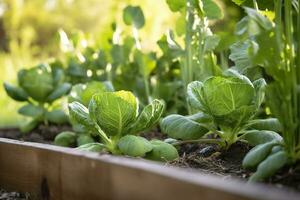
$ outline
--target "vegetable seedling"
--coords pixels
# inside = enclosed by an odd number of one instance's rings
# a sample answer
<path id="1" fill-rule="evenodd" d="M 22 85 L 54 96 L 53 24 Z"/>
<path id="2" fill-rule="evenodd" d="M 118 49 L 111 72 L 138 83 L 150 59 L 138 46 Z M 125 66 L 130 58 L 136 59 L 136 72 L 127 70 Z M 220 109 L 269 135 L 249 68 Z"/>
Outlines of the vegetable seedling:
<path id="1" fill-rule="evenodd" d="M 214 76 L 207 79 L 203 82 L 197 81 L 193 82 L 188 85 L 188 99 L 192 108 L 200 112 L 190 116 L 172 115 L 168 116 L 161 121 L 161 130 L 171 138 L 183 140 L 173 144 L 179 144 L 195 142 L 212 143 L 218 144 L 221 148 L 226 149 L 238 141 L 244 141 L 254 146 L 260 144 L 275 140 L 279 141 L 283 140 L 277 132 L 281 127 L 277 119 L 270 119 L 262 120 L 254 118 L 264 98 L 264 91 L 266 84 L 263 78 L 252 82 L 246 77 L 232 70 L 228 70 L 224 76 Z M 209 135 L 217 135 L 217 137 Z"/>
<path id="2" fill-rule="evenodd" d="M 108 151 L 114 154 L 122 154 L 130 156 L 146 157 L 150 154 L 151 159 L 158 160 L 172 160 L 177 158 L 178 156 L 177 150 L 172 145 L 162 142 L 149 141 L 146 139 L 137 135 L 137 134 L 154 126 L 159 121 L 164 109 L 164 103 L 159 100 L 154 100 L 139 113 L 139 106 L 137 98 L 130 92 L 126 91 L 120 91 L 116 92 L 105 92 L 94 94 L 90 102 L 88 108 L 78 102 L 69 103 L 70 116 L 72 120 L 90 130 L 95 130 L 97 135 L 101 138 L 101 143 L 93 143 L 80 146 L 79 149 L 87 149 L 94 148 Z"/>
<path id="3" fill-rule="evenodd" d="M 21 131 L 25 133 L 29 132 L 36 127 L 39 123 L 44 122 L 47 126 L 49 122 L 59 124 L 68 122 L 68 118 L 65 113 L 54 104 L 56 100 L 58 100 L 69 92 L 71 88 L 71 84 L 64 82 L 64 74 L 62 69 L 58 68 L 51 67 L 47 64 L 43 64 L 33 68 L 20 70 L 18 73 L 18 86 L 14 86 L 4 82 L 4 87 L 8 95 L 14 100 L 27 103 L 18 110 L 20 114 L 31 118 L 31 120 L 25 124 L 21 126 Z"/>

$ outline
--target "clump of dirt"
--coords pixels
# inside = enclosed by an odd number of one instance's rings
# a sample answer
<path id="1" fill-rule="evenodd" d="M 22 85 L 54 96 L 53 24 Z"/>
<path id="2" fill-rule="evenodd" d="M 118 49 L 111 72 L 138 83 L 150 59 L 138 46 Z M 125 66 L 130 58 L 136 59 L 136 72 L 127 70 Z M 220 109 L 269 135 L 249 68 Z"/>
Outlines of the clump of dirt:
<path id="1" fill-rule="evenodd" d="M 231 176 L 244 178 L 248 176 L 249 173 L 245 170 L 241 166 L 243 158 L 250 148 L 249 146 L 243 143 L 238 142 L 230 147 L 227 151 L 221 151 L 217 145 L 205 144 L 186 144 L 182 145 L 179 149 L 180 158 L 177 160 L 171 163 L 173 165 L 186 168 L 190 168 L 199 169 L 207 173 L 229 177 Z"/>

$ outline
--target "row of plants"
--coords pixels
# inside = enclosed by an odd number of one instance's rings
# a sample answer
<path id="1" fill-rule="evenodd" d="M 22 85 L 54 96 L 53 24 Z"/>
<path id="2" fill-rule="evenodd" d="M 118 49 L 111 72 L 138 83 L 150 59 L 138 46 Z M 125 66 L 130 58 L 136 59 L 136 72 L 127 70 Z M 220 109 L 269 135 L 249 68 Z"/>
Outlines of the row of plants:
<path id="1" fill-rule="evenodd" d="M 141 8 L 137 6 L 127 6 L 123 11 L 123 21 L 131 30 L 132 34 L 123 34 L 116 24 L 112 24 L 113 34 L 110 40 L 110 48 L 103 49 L 85 34 L 79 32 L 68 37 L 64 30 L 59 31 L 61 48 L 65 55 L 47 64 L 42 64 L 33 68 L 19 71 L 18 76 L 18 86 L 3 84 L 7 93 L 14 100 L 26 102 L 24 106 L 19 109 L 19 113 L 32 118 L 20 130 L 25 133 L 30 132 L 39 124 L 70 123 L 74 131 L 61 132 L 56 136 L 54 143 L 61 146 L 77 147 L 77 149 L 100 152 L 105 151 L 113 154 L 140 157 L 160 161 L 172 161 L 179 158 L 178 150 L 183 143 L 204 143 L 217 145 L 220 151 L 225 151 L 238 142 L 245 143 L 253 147 L 243 160 L 243 167 L 255 171 L 249 179 L 254 181 L 263 180 L 273 175 L 283 167 L 296 165 L 300 158 L 300 129 L 299 122 L 300 42 L 299 34 L 300 30 L 299 0 L 279 0 L 260 2 L 245 0 L 232 0 L 245 11 L 245 16 L 236 24 L 235 39 L 233 43 L 225 45 L 227 38 L 214 33 L 209 26 L 224 17 L 221 6 L 213 0 L 166 0 L 172 11 L 180 13 L 178 26 L 181 33 L 170 31 L 157 42 L 160 51 L 146 51 L 141 44 L 139 32 L 146 22 Z M 169 138 L 163 140 L 147 139 L 140 135 L 156 127 Z"/>

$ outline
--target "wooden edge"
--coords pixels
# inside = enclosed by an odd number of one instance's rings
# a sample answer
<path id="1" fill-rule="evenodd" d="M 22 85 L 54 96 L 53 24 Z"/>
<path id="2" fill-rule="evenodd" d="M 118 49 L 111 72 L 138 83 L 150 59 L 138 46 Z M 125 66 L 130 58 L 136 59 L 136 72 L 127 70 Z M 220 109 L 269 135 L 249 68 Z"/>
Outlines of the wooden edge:
<path id="1" fill-rule="evenodd" d="M 34 159 L 44 159 L 40 156 L 51 154 L 56 154 L 61 156 L 59 159 L 56 155 L 56 160 L 67 158 L 68 163 L 74 161 L 74 168 L 76 168 L 75 161 L 77 159 L 81 161 L 76 163 L 90 162 L 94 165 L 99 164 L 100 168 L 104 165 L 109 168 L 104 170 L 110 173 L 105 179 L 113 186 L 107 189 L 116 193 L 116 195 L 106 196 L 107 199 L 119 199 L 121 195 L 128 195 L 126 190 L 120 192 L 118 187 L 122 187 L 132 189 L 129 183 L 125 185 L 115 181 L 120 179 L 114 176 L 124 176 L 125 180 L 132 179 L 133 183 L 137 175 L 144 179 L 134 185 L 140 190 L 149 190 L 149 188 L 139 188 L 145 185 L 154 184 L 159 181 L 169 183 L 170 181 L 170 186 L 165 186 L 161 187 L 164 191 L 160 192 L 168 199 L 176 199 L 170 191 L 165 190 L 171 187 L 178 190 L 183 188 L 181 192 L 190 192 L 183 189 L 194 187 L 199 190 L 199 199 L 201 196 L 201 190 L 205 191 L 204 199 L 214 199 L 215 195 L 219 193 L 227 197 L 223 199 L 254 199 L 277 200 L 293 200 L 300 199 L 300 194 L 298 193 L 283 189 L 278 189 L 274 187 L 259 183 L 247 183 L 241 180 L 231 178 L 225 179 L 212 175 L 206 175 L 195 170 L 190 170 L 163 165 L 158 163 L 141 159 L 138 159 L 108 155 L 99 155 L 98 153 L 86 152 L 52 145 L 20 141 L 2 138 L 0 138 L 0 182 L 1 186 L 6 187 L 2 179 L 3 174 L 1 174 L 3 162 L 10 162 L 4 157 L 6 148 L 21 147 L 18 151 L 22 150 L 24 158 L 27 156 L 27 152 L 38 151 L 47 152 L 42 155 L 38 154 L 34 154 Z M 197 190 L 193 190 L 193 194 L 185 193 L 186 199 L 194 199 Z M 159 192 L 160 188 L 150 188 L 149 195 L 152 192 Z M 89 165 L 85 165 L 79 173 L 84 173 L 83 169 L 89 171 Z M 59 187 L 64 187 L 62 177 L 58 177 L 61 185 L 58 184 Z M 53 172 L 53 176 L 66 176 L 64 174 Z M 122 196 L 122 199 L 138 199 L 138 198 Z M 65 164 L 59 163 L 58 169 L 63 169 Z M 60 194 L 58 199 L 69 199 L 63 198 L 64 194 Z M 12 188 L 22 191 L 24 188 Z M 157 199 L 154 194 L 150 199 Z M 116 168 L 119 170 L 110 170 L 110 168 Z M 12 177 L 15 174 L 5 174 Z M 63 193 L 65 191 L 60 188 L 59 191 Z M 48 165 L 47 160 L 42 160 Z M 52 156 L 48 156 L 49 160 L 50 161 Z M 161 180 L 154 180 L 153 177 Z M 125 173 L 120 173 L 121 169 Z M 97 185 L 97 180 L 93 180 Z M 72 166 L 73 162 L 68 164 Z M 142 183 L 148 181 L 151 183 Z M 50 171 L 45 173 L 51 173 L 51 169 Z M 42 176 L 48 176 L 44 174 Z M 12 184 L 10 183 L 10 189 Z M 23 166 L 18 167 L 23 168 Z"/>

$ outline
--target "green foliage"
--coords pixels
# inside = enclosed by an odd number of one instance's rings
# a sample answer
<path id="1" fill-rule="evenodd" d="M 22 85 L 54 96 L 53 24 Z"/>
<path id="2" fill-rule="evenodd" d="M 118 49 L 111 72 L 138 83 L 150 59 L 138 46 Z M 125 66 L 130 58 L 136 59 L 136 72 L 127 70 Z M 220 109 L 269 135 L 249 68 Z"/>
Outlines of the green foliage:
<path id="1" fill-rule="evenodd" d="M 152 151 L 148 152 L 146 158 L 153 160 L 160 161 L 172 161 L 178 158 L 179 156 L 176 148 L 172 145 L 165 142 L 163 142 L 159 140 L 154 140 L 150 141 L 152 145 Z"/>
<path id="2" fill-rule="evenodd" d="M 27 103 L 19 109 L 19 114 L 33 118 L 21 127 L 22 132 L 28 132 L 35 128 L 40 122 L 44 122 L 46 125 L 49 122 L 59 124 L 68 122 L 68 119 L 65 113 L 57 108 L 53 105 L 54 101 L 60 99 L 70 91 L 71 87 L 69 83 L 64 82 L 64 78 L 62 69 L 58 68 L 54 68 L 47 65 L 40 65 L 33 68 L 26 70 L 24 69 L 19 71 L 18 76 L 18 81 L 19 85 L 18 87 L 10 85 L 11 84 L 4 83 L 4 87 L 8 95 L 13 99 L 17 101 L 26 101 Z"/>
<path id="3" fill-rule="evenodd" d="M 123 19 L 126 25 L 131 25 L 138 29 L 142 28 L 144 26 L 145 22 L 144 16 L 143 12 L 139 6 L 126 6 L 128 7 L 124 8 L 123 15 Z"/>
<path id="4" fill-rule="evenodd" d="M 245 141 L 254 146 L 263 143 L 282 139 L 278 133 L 269 131 L 264 128 L 272 128 L 272 126 L 259 126 L 258 120 L 252 120 L 257 113 L 263 100 L 264 94 L 265 83 L 262 79 L 258 82 L 261 84 L 253 84 L 248 78 L 233 71 L 229 70 L 222 76 L 208 78 L 203 82 L 196 81 L 189 84 L 188 89 L 188 95 L 190 104 L 194 109 L 199 111 L 199 114 L 190 116 L 171 115 L 163 119 L 161 123 L 161 127 L 162 131 L 172 138 L 186 140 L 193 140 L 193 142 L 201 141 L 201 138 L 210 134 L 217 134 L 219 138 L 210 140 L 224 148 L 228 148 L 232 144 L 240 140 Z M 268 123 L 274 123 L 274 120 L 262 121 Z M 254 130 L 251 124 L 255 126 L 258 130 Z"/>
<path id="5" fill-rule="evenodd" d="M 152 127 L 159 121 L 164 109 L 164 103 L 159 100 L 154 100 L 139 113 L 139 106 L 137 98 L 130 92 L 126 91 L 119 91 L 117 92 L 102 92 L 94 94 L 87 108 L 79 102 L 73 102 L 69 104 L 70 116 L 76 123 L 82 125 L 87 130 L 95 130 L 101 139 L 100 144 L 108 151 L 114 154 L 122 154 L 132 156 L 144 157 L 147 153 L 153 151 L 153 144 L 145 139 L 145 138 L 135 135 Z M 79 147 L 79 149 L 87 149 L 85 148 Z"/>
<path id="6" fill-rule="evenodd" d="M 274 21 L 269 17 L 259 10 L 258 5 L 255 9 L 245 8 L 247 16 L 242 19 L 237 25 L 236 34 L 244 37 L 231 47 L 231 52 L 230 59 L 235 62 L 236 69 L 245 74 L 250 70 L 257 68 L 261 68 L 260 76 L 267 76 L 269 82 L 266 88 L 266 105 L 277 119 L 254 120 L 248 126 L 257 129 L 259 128 L 282 132 L 282 139 L 274 135 L 274 132 L 265 132 L 260 136 L 262 140 L 269 138 L 277 138 L 278 145 L 268 143 L 264 145 L 260 145 L 249 152 L 243 162 L 245 167 L 250 167 L 256 169 L 256 172 L 251 176 L 250 180 L 256 181 L 265 179 L 276 173 L 276 171 L 286 165 L 290 165 L 299 161 L 299 133 L 299 94 L 298 89 L 300 81 L 299 79 L 300 65 L 299 59 L 294 56 L 299 54 L 299 41 L 299 25 L 300 21 L 299 12 L 294 6 L 299 2 L 290 0 L 288 1 L 276 1 L 263 4 L 262 7 L 272 8 L 271 9 L 275 15 Z M 276 153 L 271 152 L 271 146 L 282 149 Z M 253 132 L 248 135 L 244 137 L 251 137 L 256 132 Z M 292 23 L 295 18 L 298 23 Z M 251 139 L 252 143 L 257 141 Z M 257 159 L 252 162 L 252 158 Z"/>
<path id="7" fill-rule="evenodd" d="M 56 136 L 54 140 L 54 144 L 59 146 L 70 147 L 68 146 L 73 146 L 76 141 L 76 134 L 73 132 L 65 131 L 67 132 L 63 132 Z"/>

